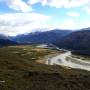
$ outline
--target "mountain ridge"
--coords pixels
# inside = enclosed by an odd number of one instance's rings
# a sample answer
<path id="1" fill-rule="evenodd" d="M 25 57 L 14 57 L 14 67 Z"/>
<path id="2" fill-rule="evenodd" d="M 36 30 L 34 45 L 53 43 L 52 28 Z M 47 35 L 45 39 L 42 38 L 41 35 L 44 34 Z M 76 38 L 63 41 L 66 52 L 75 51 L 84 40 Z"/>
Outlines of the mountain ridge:
<path id="1" fill-rule="evenodd" d="M 89 30 L 84 29 L 86 30 L 83 29 L 83 30 L 73 32 L 70 34 L 61 39 L 55 43 L 55 44 L 61 48 L 64 48 L 77 51 L 78 53 L 83 54 L 90 55 L 90 46 L 89 48 L 90 44 L 90 30 L 88 29 Z"/>
<path id="2" fill-rule="evenodd" d="M 42 32 L 37 32 L 31 33 L 25 34 L 27 35 L 22 34 L 12 38 L 11 40 L 16 41 L 20 43 L 50 43 L 54 42 L 62 37 L 65 37 L 63 36 L 67 35 L 73 31 L 68 30 L 64 30 L 54 29 L 54 30 Z"/>

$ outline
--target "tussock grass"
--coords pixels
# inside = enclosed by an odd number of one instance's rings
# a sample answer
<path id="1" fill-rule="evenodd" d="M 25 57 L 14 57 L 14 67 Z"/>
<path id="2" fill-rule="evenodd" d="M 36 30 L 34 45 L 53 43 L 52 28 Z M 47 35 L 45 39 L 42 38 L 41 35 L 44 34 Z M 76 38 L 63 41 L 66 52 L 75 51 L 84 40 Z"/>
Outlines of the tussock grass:
<path id="1" fill-rule="evenodd" d="M 36 62 L 37 59 L 42 58 L 43 60 L 44 56 L 45 56 L 52 53 L 52 52 L 56 52 L 58 51 L 47 49 L 41 49 L 34 46 L 14 46 L 12 47 L 8 47 L 0 48 L 0 81 L 6 81 L 4 82 L 0 82 L 0 90 L 90 90 L 90 72 L 82 70 L 68 69 L 64 68 L 60 66 L 50 66 L 42 64 Z"/>

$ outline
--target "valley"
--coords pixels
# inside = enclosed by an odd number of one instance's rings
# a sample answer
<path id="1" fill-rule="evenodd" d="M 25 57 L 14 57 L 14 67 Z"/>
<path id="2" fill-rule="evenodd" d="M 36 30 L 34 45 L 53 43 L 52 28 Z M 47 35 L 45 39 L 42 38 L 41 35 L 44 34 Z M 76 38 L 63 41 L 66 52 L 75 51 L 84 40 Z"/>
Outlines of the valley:
<path id="1" fill-rule="evenodd" d="M 90 0 L 0 0 L 0 90 L 90 90 Z"/>
<path id="2" fill-rule="evenodd" d="M 6 37 L 2 35 L 0 35 L 0 90 L 90 90 L 90 49 L 89 44 L 90 31 L 88 30 L 82 30 L 73 32 L 69 30 L 60 30 L 54 29 L 56 30 L 41 32 L 30 33 L 23 35 L 18 35 L 14 37 Z"/>
<path id="3" fill-rule="evenodd" d="M 3 90 L 38 90 L 36 89 L 43 90 L 78 90 L 89 90 L 90 88 L 90 72 L 86 70 L 84 70 L 73 68 L 69 68 L 69 67 L 56 64 L 52 65 L 43 64 L 46 60 L 46 58 L 52 56 L 61 55 L 62 55 L 61 59 L 64 56 L 63 55 L 65 56 L 69 55 L 71 53 L 68 53 L 65 51 L 56 50 L 56 48 L 44 47 L 43 48 L 38 45 L 38 46 L 34 44 L 35 45 L 24 45 L 12 46 L 4 47 L 0 48 L 0 83 L 0 89 Z M 59 63 L 61 62 L 60 60 Z"/>

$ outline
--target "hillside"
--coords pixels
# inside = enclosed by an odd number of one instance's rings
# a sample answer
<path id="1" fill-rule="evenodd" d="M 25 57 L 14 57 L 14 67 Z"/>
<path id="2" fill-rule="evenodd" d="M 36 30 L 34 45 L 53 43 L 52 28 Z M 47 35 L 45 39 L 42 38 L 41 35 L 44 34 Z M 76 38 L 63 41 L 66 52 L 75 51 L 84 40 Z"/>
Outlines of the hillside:
<path id="1" fill-rule="evenodd" d="M 0 34 L 0 46 L 6 46 L 11 45 L 15 45 L 18 44 L 14 41 L 8 39 L 8 37 L 2 34 Z"/>
<path id="2" fill-rule="evenodd" d="M 20 43 L 49 43 L 56 42 L 56 40 L 58 40 L 62 37 L 67 35 L 72 32 L 68 30 L 62 30 L 56 29 L 54 30 L 42 32 L 39 32 L 29 33 L 25 35 L 26 34 L 15 36 L 17 37 L 14 37 L 11 39 Z"/>
<path id="3" fill-rule="evenodd" d="M 46 49 L 37 48 L 36 46 L 11 46 L 13 47 L 8 47 L 0 48 L 0 90 L 90 90 L 90 72 L 88 71 L 72 69 L 70 69 L 66 67 L 56 66 L 58 65 L 50 66 L 46 65 L 35 62 L 39 59 L 43 60 L 45 56 L 52 53 L 52 52 L 54 53 L 58 52 L 56 50 Z"/>
<path id="4" fill-rule="evenodd" d="M 83 54 L 90 55 L 90 30 L 88 29 L 89 30 L 85 29 L 83 29 L 79 31 L 73 32 L 70 34 L 61 39 L 57 42 L 55 44 L 60 47 L 73 50 L 77 52 L 78 53 Z"/>
<path id="5" fill-rule="evenodd" d="M 0 46 L 5 46 L 14 45 L 18 44 L 16 42 L 6 39 L 0 39 Z"/>

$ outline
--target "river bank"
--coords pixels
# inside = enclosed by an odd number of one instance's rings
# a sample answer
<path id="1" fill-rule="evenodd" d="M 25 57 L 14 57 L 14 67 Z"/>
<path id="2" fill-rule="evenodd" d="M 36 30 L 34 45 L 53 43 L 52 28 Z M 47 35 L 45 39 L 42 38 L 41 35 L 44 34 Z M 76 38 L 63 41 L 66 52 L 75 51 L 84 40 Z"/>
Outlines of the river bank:
<path id="1" fill-rule="evenodd" d="M 90 62 L 88 61 L 84 61 L 80 59 L 73 58 L 71 57 L 72 53 L 69 51 L 66 52 L 61 54 L 56 55 L 52 56 L 54 55 L 48 56 L 48 58 L 46 58 L 45 62 L 44 60 L 44 64 L 51 65 L 55 65 L 56 64 L 57 65 L 64 66 L 77 69 L 81 69 L 90 71 Z"/>

